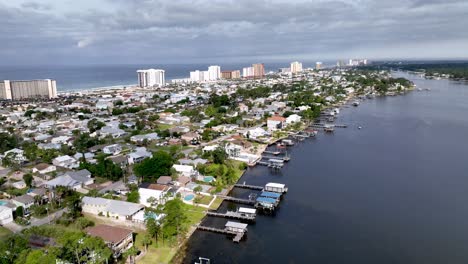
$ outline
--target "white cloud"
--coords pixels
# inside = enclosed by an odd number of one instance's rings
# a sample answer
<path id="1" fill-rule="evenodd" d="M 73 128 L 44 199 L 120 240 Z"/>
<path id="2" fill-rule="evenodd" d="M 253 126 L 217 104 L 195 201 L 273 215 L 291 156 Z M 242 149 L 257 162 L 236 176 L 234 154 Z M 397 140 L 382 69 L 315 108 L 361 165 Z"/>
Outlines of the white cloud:
<path id="1" fill-rule="evenodd" d="M 94 39 L 87 37 L 89 38 L 85 38 L 81 40 L 79 40 L 76 46 L 79 48 L 84 48 L 92 44 L 93 44 L 94 40 Z"/>

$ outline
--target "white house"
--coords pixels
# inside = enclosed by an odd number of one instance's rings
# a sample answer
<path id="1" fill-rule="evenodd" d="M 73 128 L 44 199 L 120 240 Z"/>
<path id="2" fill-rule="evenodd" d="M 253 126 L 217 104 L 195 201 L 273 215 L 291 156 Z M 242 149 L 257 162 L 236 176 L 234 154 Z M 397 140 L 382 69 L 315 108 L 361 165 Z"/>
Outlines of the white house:
<path id="1" fill-rule="evenodd" d="M 166 196 L 170 188 L 168 185 L 156 184 L 151 184 L 145 183 L 140 185 L 138 190 L 140 197 L 140 204 L 150 207 L 151 206 L 159 204 L 164 204 L 167 200 Z M 154 200 L 153 204 L 150 200 Z"/>
<path id="2" fill-rule="evenodd" d="M 13 222 L 13 212 L 12 208 L 11 208 L 4 206 L 0 206 L 0 225 L 4 225 Z"/>
<path id="3" fill-rule="evenodd" d="M 56 166 L 44 163 L 39 163 L 41 164 L 36 165 L 32 170 L 33 173 L 46 174 L 51 172 L 56 171 Z"/>
<path id="4" fill-rule="evenodd" d="M 57 166 L 58 167 L 62 167 L 70 169 L 78 168 L 79 167 L 79 163 L 77 160 L 70 156 L 66 155 L 62 156 L 60 156 L 52 160 L 53 165 Z"/>
<path id="5" fill-rule="evenodd" d="M 267 132 L 267 131 L 260 127 L 259 127 L 248 130 L 244 134 L 244 136 L 247 137 L 255 139 L 258 138 L 268 136 L 271 134 Z"/>
<path id="6" fill-rule="evenodd" d="M 24 155 L 24 151 L 20 149 L 16 148 L 9 150 L 5 152 L 4 153 L 3 157 L 9 157 L 13 160 L 19 163 L 22 163 L 28 160 L 26 158 Z"/>
<path id="7" fill-rule="evenodd" d="M 130 140 L 135 143 L 142 143 L 144 140 L 151 141 L 159 139 L 159 137 L 157 133 L 151 133 L 147 134 L 141 135 L 136 135 L 131 137 Z"/>
<path id="8" fill-rule="evenodd" d="M 56 144 L 67 144 L 71 141 L 71 137 L 67 136 L 57 136 L 59 137 L 52 138 L 51 143 Z"/>
<path id="9" fill-rule="evenodd" d="M 179 175 L 190 177 L 196 176 L 197 172 L 193 166 L 187 165 L 182 165 L 174 164 L 173 167 Z"/>
<path id="10" fill-rule="evenodd" d="M 286 119 L 286 124 L 291 124 L 296 123 L 301 121 L 301 116 L 300 116 L 296 114 L 293 114 L 289 116 Z"/>
<path id="11" fill-rule="evenodd" d="M 122 148 L 120 144 L 113 144 L 111 145 L 110 145 L 103 147 L 102 152 L 106 154 L 115 155 L 121 154 Z"/>
<path id="12" fill-rule="evenodd" d="M 123 201 L 108 199 L 97 197 L 91 197 L 85 196 L 82 200 L 82 212 L 96 215 L 100 215 L 106 217 L 108 216 L 112 218 L 121 222 L 130 221 L 136 221 L 135 217 L 139 212 L 144 211 L 144 206 L 140 204 Z"/>
<path id="13" fill-rule="evenodd" d="M 281 129 L 285 126 L 286 118 L 276 115 L 277 116 L 273 116 L 267 119 L 267 126 L 268 130 L 272 131 L 276 130 Z"/>

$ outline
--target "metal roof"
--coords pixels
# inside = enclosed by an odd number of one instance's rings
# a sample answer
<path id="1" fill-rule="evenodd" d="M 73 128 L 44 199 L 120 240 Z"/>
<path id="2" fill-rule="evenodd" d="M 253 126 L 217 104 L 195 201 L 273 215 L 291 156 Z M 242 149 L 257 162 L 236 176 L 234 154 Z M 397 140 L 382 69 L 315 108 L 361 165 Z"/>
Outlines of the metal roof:
<path id="1" fill-rule="evenodd" d="M 266 192 L 262 192 L 261 195 L 261 196 L 265 197 L 276 198 L 280 198 L 281 196 L 281 194 L 272 192 L 270 192 L 264 191 Z"/>
<path id="2" fill-rule="evenodd" d="M 263 197 L 258 197 L 257 200 L 257 202 L 268 203 L 272 204 L 276 203 L 276 200 L 271 198 Z"/>
<path id="3" fill-rule="evenodd" d="M 246 229 L 248 225 L 248 224 L 241 223 L 237 222 L 229 221 L 225 224 L 225 227 L 230 227 L 242 229 Z"/>
<path id="4" fill-rule="evenodd" d="M 268 183 L 264 186 L 268 187 L 279 188 L 285 188 L 285 184 L 275 183 Z"/>

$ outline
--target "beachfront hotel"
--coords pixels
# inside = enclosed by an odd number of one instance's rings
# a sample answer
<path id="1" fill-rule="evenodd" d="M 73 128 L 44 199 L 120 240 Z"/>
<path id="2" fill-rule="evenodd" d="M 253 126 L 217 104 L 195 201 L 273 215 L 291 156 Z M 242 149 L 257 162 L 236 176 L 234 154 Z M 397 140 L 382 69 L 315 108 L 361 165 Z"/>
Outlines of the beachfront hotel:
<path id="1" fill-rule="evenodd" d="M 45 79 L 43 80 L 19 80 L 15 81 L 5 80 L 0 83 L 0 99 L 12 100 L 16 100 L 36 98 L 47 98 L 49 99 L 57 97 L 56 80 Z"/>
<path id="2" fill-rule="evenodd" d="M 139 70 L 137 71 L 138 77 L 138 83 L 139 87 L 143 88 L 152 87 L 158 86 L 161 87 L 165 85 L 165 71 L 161 69 L 149 69 L 147 70 Z"/>
<path id="3" fill-rule="evenodd" d="M 243 78 L 262 78 L 266 75 L 265 74 L 264 64 L 260 63 L 256 63 L 258 64 L 252 64 L 252 66 L 250 67 L 243 68 Z"/>

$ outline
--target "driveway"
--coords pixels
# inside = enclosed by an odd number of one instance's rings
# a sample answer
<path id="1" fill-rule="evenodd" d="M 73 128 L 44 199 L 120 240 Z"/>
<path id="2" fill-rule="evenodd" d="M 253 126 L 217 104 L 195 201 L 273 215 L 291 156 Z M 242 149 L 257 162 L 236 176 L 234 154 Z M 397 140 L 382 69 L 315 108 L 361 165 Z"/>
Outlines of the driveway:
<path id="1" fill-rule="evenodd" d="M 68 209 L 64 208 L 43 218 L 31 218 L 30 223 L 31 221 L 31 224 L 27 226 L 23 226 L 19 225 L 14 222 L 3 225 L 6 228 L 15 233 L 21 232 L 22 230 L 35 226 L 39 226 L 51 223 L 52 222 L 61 217 L 67 210 Z"/>

